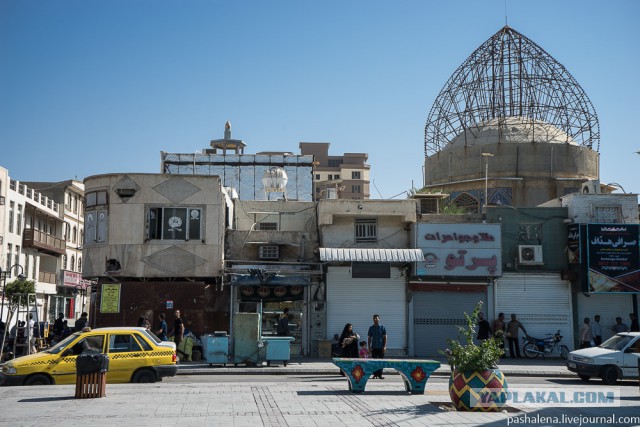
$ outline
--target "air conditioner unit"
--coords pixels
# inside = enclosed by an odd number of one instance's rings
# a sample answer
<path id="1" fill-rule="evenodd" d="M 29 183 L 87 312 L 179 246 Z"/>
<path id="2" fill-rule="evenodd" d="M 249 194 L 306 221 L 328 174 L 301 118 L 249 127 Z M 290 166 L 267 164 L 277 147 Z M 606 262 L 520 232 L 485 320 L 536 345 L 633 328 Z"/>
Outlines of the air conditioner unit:
<path id="1" fill-rule="evenodd" d="M 260 245 L 258 252 L 258 258 L 262 260 L 279 260 L 279 245 Z"/>
<path id="2" fill-rule="evenodd" d="M 518 245 L 518 255 L 519 263 L 527 265 L 544 264 L 543 263 L 542 245 Z"/>

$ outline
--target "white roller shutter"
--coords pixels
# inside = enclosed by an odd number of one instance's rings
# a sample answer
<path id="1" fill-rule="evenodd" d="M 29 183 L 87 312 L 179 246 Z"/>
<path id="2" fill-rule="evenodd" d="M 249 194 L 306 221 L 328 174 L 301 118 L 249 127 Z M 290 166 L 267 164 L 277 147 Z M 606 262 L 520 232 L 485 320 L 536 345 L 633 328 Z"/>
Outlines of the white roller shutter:
<path id="1" fill-rule="evenodd" d="M 585 317 L 589 317 L 592 323 L 596 314 L 601 316 L 600 322 L 603 342 L 614 334 L 611 328 L 615 323 L 615 317 L 621 317 L 624 323 L 630 326 L 629 313 L 633 312 L 632 294 L 619 294 L 611 293 L 609 294 L 591 294 L 588 298 L 582 294 L 578 294 L 576 303 L 578 315 L 577 318 L 578 324 L 581 326 Z"/>
<path id="2" fill-rule="evenodd" d="M 491 323 L 501 311 L 505 314 L 505 321 L 509 322 L 511 313 L 515 313 L 517 317 L 526 329 L 529 335 L 540 338 L 560 330 L 563 336 L 563 343 L 573 350 L 573 337 L 571 292 L 569 282 L 561 279 L 558 274 L 505 274 L 500 278 L 496 280 L 496 297 L 495 314 L 489 319 Z M 524 335 L 520 330 L 520 336 Z"/>
<path id="3" fill-rule="evenodd" d="M 414 352 L 416 357 L 444 357 L 439 351 L 447 348 L 447 339 L 456 339 L 459 334 L 458 326 L 466 326 L 466 320 L 464 313 L 471 314 L 476 304 L 480 301 L 485 302 L 486 294 L 481 293 L 447 292 L 415 292 L 413 296 L 413 311 L 414 315 L 413 322 Z"/>
<path id="4" fill-rule="evenodd" d="M 381 323 L 387 329 L 387 355 L 405 355 L 407 345 L 406 340 L 407 328 L 405 278 L 400 274 L 400 270 L 394 267 L 391 268 L 391 279 L 368 279 L 352 278 L 350 267 L 333 267 L 329 266 L 327 274 L 327 336 L 332 337 L 335 333 L 340 334 L 347 322 L 353 324 L 354 331 L 360 335 L 362 340 L 366 340 L 368 329 L 373 323 L 372 318 L 373 314 L 379 314 L 381 318 Z"/>

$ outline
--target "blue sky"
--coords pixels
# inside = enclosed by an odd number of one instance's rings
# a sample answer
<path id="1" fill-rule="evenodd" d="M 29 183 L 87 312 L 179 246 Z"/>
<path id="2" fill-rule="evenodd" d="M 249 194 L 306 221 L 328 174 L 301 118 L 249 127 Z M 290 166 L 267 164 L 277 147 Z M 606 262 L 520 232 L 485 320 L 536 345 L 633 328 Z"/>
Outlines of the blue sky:
<path id="1" fill-rule="evenodd" d="M 231 120 L 234 137 L 249 144 L 245 152 L 272 151 L 299 152 L 298 142 L 331 142 L 330 153 L 368 152 L 372 171 L 372 198 L 388 198 L 421 184 L 424 149 L 424 127 L 431 105 L 449 77 L 468 55 L 505 24 L 505 0 L 431 1 L 324 1 L 70 0 L 0 0 L 0 165 L 8 169 L 12 178 L 22 180 L 54 181 L 113 172 L 160 172 L 160 151 L 190 153 L 209 147 L 209 140 L 223 137 L 224 123 Z M 541 46 L 568 69 L 591 99 L 601 122 L 601 181 L 616 182 L 628 192 L 640 193 L 640 144 L 635 127 L 639 121 L 640 1 L 623 1 L 513 0 L 507 2 L 508 24 Z"/>

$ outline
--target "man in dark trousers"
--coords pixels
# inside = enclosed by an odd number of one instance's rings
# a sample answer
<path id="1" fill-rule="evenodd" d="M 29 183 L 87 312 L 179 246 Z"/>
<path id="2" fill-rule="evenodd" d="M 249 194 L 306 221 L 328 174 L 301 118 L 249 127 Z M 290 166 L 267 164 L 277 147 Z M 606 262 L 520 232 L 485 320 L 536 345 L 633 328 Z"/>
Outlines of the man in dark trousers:
<path id="1" fill-rule="evenodd" d="M 173 332 L 174 341 L 177 348 L 182 341 L 184 333 L 184 325 L 182 320 L 180 316 L 180 312 L 179 310 L 175 310 L 174 314 L 175 316 Z"/>
<path id="2" fill-rule="evenodd" d="M 510 355 L 511 358 L 521 358 L 519 345 L 518 338 L 518 333 L 520 328 L 527 335 L 526 330 L 520 321 L 516 319 L 516 314 L 511 314 L 511 320 L 507 323 L 506 328 L 507 335 Z"/>
<path id="3" fill-rule="evenodd" d="M 490 326 L 489 322 L 485 319 L 483 314 L 481 311 L 478 315 L 478 330 L 477 339 L 480 340 L 488 340 L 491 334 Z"/>
<path id="4" fill-rule="evenodd" d="M 276 330 L 278 336 L 288 336 L 290 335 L 289 326 L 289 310 L 288 308 L 284 308 L 283 313 L 279 319 L 278 318 L 277 330 L 277 332 Z"/>
<path id="5" fill-rule="evenodd" d="M 374 324 L 368 329 L 368 346 L 370 350 L 371 357 L 381 359 L 383 358 L 386 351 L 387 341 L 387 335 L 385 327 L 379 323 L 381 317 L 377 314 L 373 314 L 373 320 Z M 373 378 L 384 379 L 382 375 L 383 372 L 381 368 L 373 373 Z"/>

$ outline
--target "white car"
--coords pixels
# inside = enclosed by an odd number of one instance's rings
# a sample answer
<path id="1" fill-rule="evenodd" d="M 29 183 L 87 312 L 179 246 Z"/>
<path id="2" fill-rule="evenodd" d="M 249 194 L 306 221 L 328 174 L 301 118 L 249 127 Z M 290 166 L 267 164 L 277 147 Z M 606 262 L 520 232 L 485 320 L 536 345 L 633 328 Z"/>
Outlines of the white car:
<path id="1" fill-rule="evenodd" d="M 600 377 L 605 385 L 614 385 L 618 379 L 638 378 L 639 374 L 640 338 L 640 332 L 627 332 L 625 333 L 618 333 L 597 347 L 586 348 L 571 352 L 565 363 L 570 371 L 577 373 L 582 380 L 587 381 L 592 377 Z"/>

